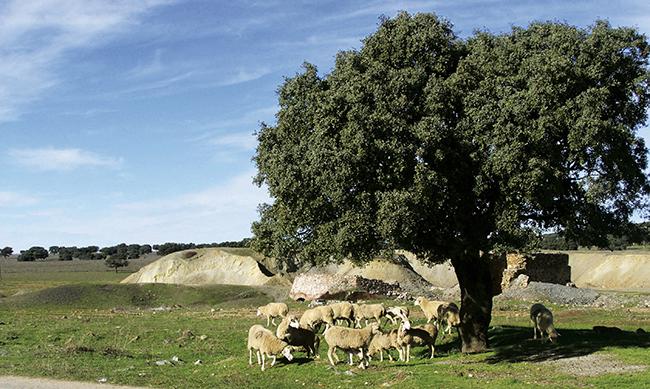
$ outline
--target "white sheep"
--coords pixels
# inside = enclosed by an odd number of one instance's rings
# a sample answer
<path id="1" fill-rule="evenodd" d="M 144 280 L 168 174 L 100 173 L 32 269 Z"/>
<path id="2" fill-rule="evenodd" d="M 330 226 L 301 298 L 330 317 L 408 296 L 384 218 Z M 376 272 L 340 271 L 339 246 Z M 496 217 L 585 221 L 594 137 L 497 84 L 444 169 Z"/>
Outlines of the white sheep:
<path id="1" fill-rule="evenodd" d="M 369 359 L 378 353 L 380 354 L 380 361 L 384 362 L 383 361 L 383 352 L 386 351 L 391 362 L 394 361 L 390 353 L 390 349 L 397 349 L 401 356 L 401 346 L 398 341 L 398 329 L 394 329 L 390 331 L 385 333 L 381 332 L 373 336 L 368 349 L 368 353 Z"/>
<path id="2" fill-rule="evenodd" d="M 260 325 L 254 325 L 249 329 L 247 347 L 249 351 L 249 366 L 252 366 L 252 353 L 255 349 L 258 362 L 261 366 L 261 370 L 265 371 L 265 356 L 268 356 L 272 358 L 271 367 L 276 363 L 276 355 L 280 354 L 290 361 L 293 359 L 290 348 L 288 343 L 277 338 L 272 332 Z"/>
<path id="3" fill-rule="evenodd" d="M 374 318 L 378 324 L 381 324 L 381 318 L 385 316 L 385 307 L 381 304 L 353 304 L 354 316 L 356 323 L 356 327 L 359 328 L 361 327 L 361 320 L 365 319 L 366 327 L 368 324 L 368 320 Z"/>
<path id="4" fill-rule="evenodd" d="M 560 335 L 554 327 L 553 320 L 553 313 L 542 304 L 536 303 L 531 306 L 530 313 L 530 319 L 533 325 L 533 331 L 534 335 L 533 339 L 537 339 L 537 331 L 539 331 L 542 341 L 545 341 L 544 333 L 548 334 L 548 339 L 553 343 L 555 343 Z"/>
<path id="5" fill-rule="evenodd" d="M 420 296 L 414 302 L 414 306 L 420 306 L 424 314 L 427 319 L 427 323 L 430 323 L 432 320 L 437 321 L 438 317 L 438 307 L 441 305 L 448 304 L 448 302 L 442 301 L 428 300 L 427 298 Z"/>
<path id="6" fill-rule="evenodd" d="M 348 323 L 348 327 L 354 323 L 354 311 L 353 304 L 349 302 L 345 301 L 335 303 L 328 305 L 332 308 L 333 314 L 333 320 L 344 320 Z"/>
<path id="7" fill-rule="evenodd" d="M 387 308 L 385 312 L 385 316 L 392 324 L 396 324 L 398 320 L 407 320 L 409 316 L 409 311 L 408 307 L 402 306 L 395 306 Z"/>
<path id="8" fill-rule="evenodd" d="M 362 329 L 349 328 L 338 326 L 332 326 L 325 330 L 324 335 L 326 341 L 328 345 L 328 358 L 331 364 L 335 366 L 334 357 L 338 363 L 339 359 L 336 355 L 336 349 L 338 348 L 347 352 L 350 354 L 350 361 L 352 364 L 352 355 L 357 352 L 361 360 L 359 367 L 364 369 L 369 365 L 367 351 L 373 336 L 379 333 L 379 324 L 373 323 Z"/>
<path id="9" fill-rule="evenodd" d="M 300 328 L 310 329 L 317 332 L 319 328 L 321 323 L 325 323 L 327 328 L 334 325 L 334 315 L 331 306 L 319 306 L 314 308 L 306 310 L 302 315 L 299 321 Z"/>
<path id="10" fill-rule="evenodd" d="M 434 358 L 435 348 L 435 342 L 438 332 L 437 327 L 432 324 L 428 323 L 422 326 L 408 328 L 404 323 L 400 325 L 398 332 L 397 342 L 401 348 L 400 353 L 400 360 L 410 361 L 410 352 L 411 346 L 426 346 L 430 347 L 431 355 L 430 353 L 430 358 Z"/>
<path id="11" fill-rule="evenodd" d="M 438 330 L 440 330 L 443 323 L 447 323 L 447 326 L 443 332 L 443 337 L 446 333 L 451 334 L 451 327 L 457 327 L 461 324 L 460 315 L 460 311 L 458 307 L 455 303 L 451 302 L 450 303 L 439 305 L 437 311 L 437 322 Z"/>
<path id="12" fill-rule="evenodd" d="M 288 311 L 288 306 L 284 303 L 270 303 L 263 306 L 258 307 L 256 315 L 259 316 L 265 316 L 267 320 L 267 328 L 269 325 L 270 322 L 275 326 L 274 318 L 278 317 L 283 318 L 287 315 Z"/>
<path id="13" fill-rule="evenodd" d="M 286 342 L 291 346 L 303 348 L 307 354 L 307 357 L 313 356 L 318 358 L 319 339 L 311 329 L 300 328 L 299 321 L 295 315 L 287 315 L 279 324 L 276 331 L 276 337 Z"/>

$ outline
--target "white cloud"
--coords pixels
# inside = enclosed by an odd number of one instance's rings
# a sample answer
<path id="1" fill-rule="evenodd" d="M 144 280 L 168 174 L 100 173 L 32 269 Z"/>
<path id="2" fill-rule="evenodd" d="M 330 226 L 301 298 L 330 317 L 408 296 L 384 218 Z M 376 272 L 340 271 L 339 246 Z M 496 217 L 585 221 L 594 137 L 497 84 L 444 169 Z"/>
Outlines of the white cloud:
<path id="1" fill-rule="evenodd" d="M 220 82 L 219 85 L 223 86 L 227 86 L 234 85 L 251 81 L 258 79 L 266 75 L 271 73 L 271 70 L 267 68 L 260 68 L 253 70 L 246 70 L 242 69 L 238 70 L 235 74 L 228 78 Z"/>
<path id="2" fill-rule="evenodd" d="M 159 48 L 155 50 L 152 60 L 148 63 L 140 64 L 128 72 L 127 77 L 134 78 L 139 78 L 146 77 L 157 74 L 163 71 L 165 67 L 162 61 L 162 56 L 163 50 Z"/>
<path id="3" fill-rule="evenodd" d="M 188 191 L 174 196 L 145 199 L 139 201 L 110 205 L 110 199 L 102 209 L 93 210 L 91 214 L 72 207 L 66 207 L 60 212 L 43 212 L 36 218 L 21 212 L 11 223 L 0 223 L 0 234 L 5 242 L 13 247 L 25 248 L 35 245 L 47 246 L 52 245 L 82 246 L 91 245 L 113 245 L 121 242 L 134 243 L 163 243 L 167 241 L 182 242 L 216 242 L 228 240 L 237 240 L 251 236 L 250 227 L 252 222 L 258 218 L 257 207 L 260 203 L 271 201 L 265 188 L 259 188 L 252 183 L 253 170 L 249 171 L 199 191 Z"/>
<path id="4" fill-rule="evenodd" d="M 0 194 L 0 207 L 19 207 L 31 205 L 37 203 L 38 199 L 32 196 L 26 195 L 19 193 L 14 192 L 2 191 Z"/>
<path id="5" fill-rule="evenodd" d="M 48 89 L 60 82 L 55 70 L 56 65 L 64 59 L 65 54 L 74 49 L 88 48 L 99 44 L 112 35 L 123 31 L 130 25 L 136 23 L 139 16 L 154 7 L 171 2 L 167 0 L 117 0 L 113 1 L 93 0 L 12 0 L 0 4 L 0 75 L 0 122 L 17 119 L 24 105 L 36 99 Z"/>
<path id="6" fill-rule="evenodd" d="M 211 139 L 210 143 L 216 146 L 223 147 L 232 150 L 232 149 L 245 150 L 252 150 L 256 147 L 257 143 L 257 139 L 255 135 L 247 133 L 233 133 L 229 134 L 225 134 L 219 135 Z"/>
<path id="7" fill-rule="evenodd" d="M 34 148 L 32 149 L 13 149 L 9 150 L 8 155 L 14 163 L 36 170 L 49 171 L 67 171 L 85 167 L 109 167 L 113 168 L 118 167 L 122 164 L 123 159 L 103 156 L 92 152 L 74 148 L 56 149 L 58 148 Z"/>

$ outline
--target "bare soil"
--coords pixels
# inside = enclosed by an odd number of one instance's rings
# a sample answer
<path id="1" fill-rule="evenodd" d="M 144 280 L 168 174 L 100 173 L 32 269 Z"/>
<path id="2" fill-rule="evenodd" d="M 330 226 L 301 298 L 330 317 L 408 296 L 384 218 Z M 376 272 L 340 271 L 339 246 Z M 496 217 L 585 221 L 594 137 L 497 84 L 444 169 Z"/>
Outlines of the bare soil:
<path id="1" fill-rule="evenodd" d="M 564 373 L 571 375 L 586 376 L 596 376 L 604 374 L 619 374 L 637 372 L 646 370 L 648 366 L 640 365 L 630 365 L 608 354 L 597 353 L 580 356 L 566 358 L 549 361 L 541 362 L 542 364 L 551 365 L 559 369 Z"/>
<path id="2" fill-rule="evenodd" d="M 0 376 L 0 387 L 4 389 L 139 389 L 135 387 L 125 386 L 117 386 L 104 383 L 94 383 L 57 380 L 41 378 L 35 378 L 11 376 Z"/>

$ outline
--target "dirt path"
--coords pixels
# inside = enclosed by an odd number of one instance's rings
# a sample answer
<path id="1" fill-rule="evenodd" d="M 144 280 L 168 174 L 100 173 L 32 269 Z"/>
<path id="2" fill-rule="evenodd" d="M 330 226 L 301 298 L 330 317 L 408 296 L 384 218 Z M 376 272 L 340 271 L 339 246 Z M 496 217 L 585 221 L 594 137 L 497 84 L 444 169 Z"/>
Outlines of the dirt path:
<path id="1" fill-rule="evenodd" d="M 81 382 L 57 380 L 52 379 L 9 376 L 0 376 L 0 388 L 7 389 L 139 389 L 135 387 L 119 386 L 88 382 Z"/>

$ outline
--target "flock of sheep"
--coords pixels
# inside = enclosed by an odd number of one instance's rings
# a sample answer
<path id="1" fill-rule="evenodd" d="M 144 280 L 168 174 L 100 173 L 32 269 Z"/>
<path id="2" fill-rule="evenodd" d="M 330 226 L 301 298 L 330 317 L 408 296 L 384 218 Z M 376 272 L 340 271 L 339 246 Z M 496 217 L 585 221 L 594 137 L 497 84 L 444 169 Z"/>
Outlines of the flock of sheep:
<path id="1" fill-rule="evenodd" d="M 385 350 L 389 358 L 393 362 L 390 350 L 397 349 L 400 361 L 409 362 L 411 346 L 425 346 L 430 349 L 430 358 L 434 358 L 435 342 L 439 332 L 451 334 L 451 328 L 460 326 L 460 314 L 458 306 L 453 302 L 429 300 L 420 296 L 413 303 L 422 309 L 428 323 L 421 326 L 410 326 L 408 307 L 400 306 L 385 308 L 383 304 L 354 304 L 346 301 L 314 307 L 305 311 L 300 318 L 290 313 L 285 303 L 270 303 L 257 309 L 257 316 L 264 316 L 267 321 L 267 328 L 271 324 L 275 325 L 275 318 L 281 318 L 275 333 L 261 325 L 254 325 L 249 329 L 247 345 L 249 353 L 249 365 L 253 364 L 252 355 L 255 350 L 258 363 L 264 372 L 266 356 L 272 359 L 271 366 L 275 365 L 277 356 L 283 356 L 290 362 L 293 358 L 291 353 L 294 348 L 302 348 L 308 357 L 313 356 L 317 359 L 320 340 L 318 334 L 322 325 L 325 325 L 323 337 L 328 346 L 328 360 L 334 366 L 339 360 L 336 351 L 341 350 L 349 355 L 349 365 L 354 365 L 354 355 L 358 356 L 360 362 L 359 367 L 365 370 L 373 356 L 378 354 L 381 362 Z M 553 325 L 553 317 L 551 312 L 541 304 L 534 304 L 531 308 L 531 319 L 536 340 L 538 331 L 543 338 L 545 332 L 552 343 L 556 341 L 558 334 Z M 385 331 L 380 328 L 382 318 L 399 327 Z M 336 325 L 346 322 L 347 326 Z M 362 321 L 366 326 L 361 329 Z"/>

